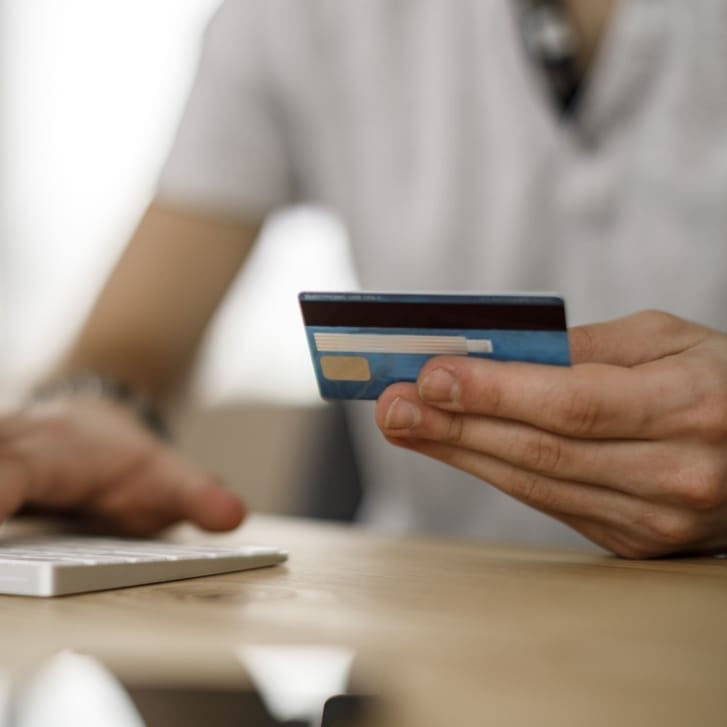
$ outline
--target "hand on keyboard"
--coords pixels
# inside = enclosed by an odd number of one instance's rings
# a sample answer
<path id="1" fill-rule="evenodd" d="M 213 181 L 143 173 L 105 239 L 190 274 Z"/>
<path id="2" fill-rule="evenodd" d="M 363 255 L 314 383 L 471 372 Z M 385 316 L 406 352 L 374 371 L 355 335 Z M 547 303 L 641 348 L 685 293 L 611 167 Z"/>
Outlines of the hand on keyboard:
<path id="1" fill-rule="evenodd" d="M 242 521 L 246 511 L 238 497 L 223 488 L 215 477 L 199 470 L 142 427 L 122 405 L 90 397 L 75 397 L 37 405 L 27 410 L 0 417 L 0 522 L 22 508 L 73 513 L 104 529 L 135 535 L 149 535 L 180 520 L 189 520 L 208 530 L 230 530 Z"/>

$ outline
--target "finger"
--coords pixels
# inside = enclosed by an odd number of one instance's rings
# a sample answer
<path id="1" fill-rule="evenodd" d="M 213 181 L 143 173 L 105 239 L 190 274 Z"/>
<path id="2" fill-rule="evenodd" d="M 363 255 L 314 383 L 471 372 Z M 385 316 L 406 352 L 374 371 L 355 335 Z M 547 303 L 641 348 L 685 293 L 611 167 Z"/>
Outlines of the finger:
<path id="1" fill-rule="evenodd" d="M 434 458 L 471 474 L 522 502 L 569 524 L 577 524 L 579 530 L 600 544 L 628 557 L 651 557 L 698 549 L 708 540 L 710 529 L 709 518 L 699 513 L 663 505 L 657 505 L 607 489 L 584 484 L 553 479 L 523 470 L 493 457 L 453 446 L 422 440 L 399 440 L 388 438 L 392 443 Z"/>
<path id="2" fill-rule="evenodd" d="M 239 498 L 227 490 L 211 475 L 199 471 L 173 452 L 165 449 L 159 449 L 116 482 L 110 484 L 91 504 L 92 509 L 102 515 L 115 518 L 123 528 L 151 532 L 181 520 L 188 520 L 208 530 L 228 530 L 239 525 L 245 515 L 245 510 Z"/>
<path id="3" fill-rule="evenodd" d="M 629 367 L 679 353 L 697 344 L 707 336 L 708 329 L 660 311 L 644 311 L 617 320 L 575 327 L 569 329 L 569 338 L 571 357 L 574 364 L 590 362 L 610 364 Z"/>
<path id="4" fill-rule="evenodd" d="M 646 500 L 695 509 L 709 509 L 716 506 L 724 488 L 721 483 L 727 468 L 727 454 L 719 458 L 696 443 L 650 442 L 638 440 L 586 440 L 567 437 L 509 420 L 448 412 L 427 406 L 420 401 L 412 387 L 386 391 L 377 404 L 376 420 L 383 433 L 388 436 L 436 441 L 484 453 L 523 469 L 559 479 L 572 480 L 612 489 Z"/>
<path id="5" fill-rule="evenodd" d="M 606 525 L 588 518 L 565 516 L 559 516 L 559 520 L 591 541 L 611 552 L 625 558 L 638 558 L 643 557 L 639 548 L 632 542 L 630 538 L 611 526 Z"/>
<path id="6" fill-rule="evenodd" d="M 420 453 L 473 475 L 518 500 L 545 513 L 558 517 L 567 516 L 593 519 L 601 523 L 616 526 L 632 517 L 638 500 L 629 496 L 606 489 L 584 484 L 553 479 L 543 475 L 526 471 L 492 456 L 446 444 L 424 440 L 402 440 L 386 437 L 391 443 Z"/>
<path id="7" fill-rule="evenodd" d="M 670 436 L 682 423 L 684 414 L 693 406 L 694 384 L 690 379 L 688 367 L 667 365 L 629 368 L 599 364 L 583 364 L 573 367 L 548 366 L 515 362 L 505 362 L 453 356 L 431 358 L 421 369 L 417 382 L 419 398 L 439 408 L 518 421 L 563 435 L 582 438 L 655 439 Z"/>
<path id="8" fill-rule="evenodd" d="M 625 530 L 601 523 L 589 518 L 581 518 L 566 516 L 557 518 L 562 522 L 575 530 L 593 542 L 623 558 L 632 559 L 642 559 L 655 557 L 665 554 L 664 548 L 644 539 Z"/>
<path id="9" fill-rule="evenodd" d="M 657 506 L 644 502 L 637 502 L 632 518 L 615 527 L 587 518 L 576 519 L 569 516 L 559 518 L 596 542 L 603 544 L 610 541 L 606 547 L 624 557 L 633 558 L 650 558 L 678 554 L 686 555 L 720 552 L 724 546 L 724 540 L 712 516 L 669 506 Z"/>
<path id="10" fill-rule="evenodd" d="M 245 508 L 240 498 L 234 493 L 225 488 L 214 475 L 207 475 L 204 479 L 189 488 L 185 496 L 185 517 L 205 529 L 212 531 L 226 531 L 237 527 L 243 520 L 246 514 Z"/>

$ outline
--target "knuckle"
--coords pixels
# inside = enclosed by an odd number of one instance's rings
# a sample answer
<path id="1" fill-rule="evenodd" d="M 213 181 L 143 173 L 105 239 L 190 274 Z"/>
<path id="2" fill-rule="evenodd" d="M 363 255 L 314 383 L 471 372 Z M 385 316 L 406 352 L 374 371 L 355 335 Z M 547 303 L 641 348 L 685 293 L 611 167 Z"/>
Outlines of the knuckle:
<path id="1" fill-rule="evenodd" d="M 708 349 L 703 349 L 683 358 L 682 365 L 673 371 L 674 379 L 671 385 L 677 390 L 684 392 L 684 403 L 676 421 L 675 433 L 684 436 L 691 436 L 705 442 L 723 444 L 727 443 L 727 373 L 722 365 L 716 364 L 714 356 Z"/>
<path id="2" fill-rule="evenodd" d="M 494 379 L 484 380 L 480 379 L 476 380 L 464 375 L 462 382 L 460 402 L 466 410 L 471 408 L 482 411 L 486 411 L 490 416 L 499 417 L 507 414 L 507 401 L 503 385 Z"/>
<path id="3" fill-rule="evenodd" d="M 454 415 L 450 415 L 446 426 L 445 441 L 449 444 L 453 444 L 457 445 L 462 443 L 464 439 L 465 428 L 464 425 L 464 419 L 462 416 Z"/>
<path id="4" fill-rule="evenodd" d="M 712 465 L 703 464 L 699 467 L 686 472 L 677 478 L 673 488 L 679 499 L 685 506 L 697 510 L 714 510 L 725 503 L 725 487 L 722 479 L 723 475 L 719 468 Z"/>
<path id="5" fill-rule="evenodd" d="M 712 387 L 707 387 L 708 391 L 704 392 L 695 410 L 694 417 L 694 424 L 703 440 L 713 442 L 724 442 L 727 437 L 727 387 L 716 390 Z"/>
<path id="6" fill-rule="evenodd" d="M 650 539 L 658 548 L 653 553 L 661 553 L 674 552 L 693 543 L 702 536 L 702 528 L 698 519 L 692 512 L 662 512 L 656 513 L 651 511 L 643 517 L 641 522 Z"/>
<path id="7" fill-rule="evenodd" d="M 679 331 L 684 324 L 678 317 L 661 310 L 651 309 L 647 309 L 642 311 L 638 314 L 646 324 L 646 327 L 655 334 L 661 336 L 667 336 L 672 335 L 677 331 Z"/>
<path id="8" fill-rule="evenodd" d="M 562 464 L 563 456 L 563 446 L 560 440 L 556 437 L 543 432 L 537 432 L 524 439 L 520 454 L 524 467 L 538 471 L 552 472 L 559 470 Z"/>
<path id="9" fill-rule="evenodd" d="M 543 486 L 543 481 L 541 477 L 536 474 L 520 470 L 514 470 L 510 480 L 512 484 L 513 494 L 519 499 L 529 504 L 534 505 L 540 508 L 548 508 L 550 499 L 547 494 L 547 488 Z"/>
<path id="10" fill-rule="evenodd" d="M 576 389 L 558 402 L 554 408 L 554 413 L 556 420 L 565 431 L 578 435 L 585 435 L 595 431 L 602 419 L 600 408 L 596 401 L 581 390 Z"/>

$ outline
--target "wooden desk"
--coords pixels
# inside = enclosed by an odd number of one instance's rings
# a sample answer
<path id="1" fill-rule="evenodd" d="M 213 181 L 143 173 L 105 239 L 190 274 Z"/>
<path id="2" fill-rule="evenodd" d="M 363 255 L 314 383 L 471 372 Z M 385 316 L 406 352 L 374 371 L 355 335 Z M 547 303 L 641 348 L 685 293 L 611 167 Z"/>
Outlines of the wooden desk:
<path id="1" fill-rule="evenodd" d="M 233 648 L 245 644 L 340 644 L 354 647 L 386 683 L 394 700 L 389 723 L 398 727 L 432 725 L 700 725 L 727 725 L 727 561 L 714 559 L 630 562 L 580 552 L 541 550 L 432 539 L 398 539 L 342 527 L 281 518 L 254 517 L 239 532 L 214 538 L 183 527 L 172 536 L 186 540 L 229 541 L 282 545 L 291 552 L 285 567 L 50 600 L 0 597 L 0 668 L 12 669 L 63 646 L 93 652 L 134 683 L 239 685 L 241 676 Z"/>

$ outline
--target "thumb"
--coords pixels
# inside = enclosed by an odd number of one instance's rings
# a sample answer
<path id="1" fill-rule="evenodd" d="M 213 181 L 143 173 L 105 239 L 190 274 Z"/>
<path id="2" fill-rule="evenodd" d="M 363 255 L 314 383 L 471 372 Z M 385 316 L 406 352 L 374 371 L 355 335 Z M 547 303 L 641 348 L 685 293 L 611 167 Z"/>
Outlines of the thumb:
<path id="1" fill-rule="evenodd" d="M 590 363 L 602 363 L 630 367 L 679 353 L 697 344 L 707 336 L 708 329 L 664 312 L 648 310 L 610 321 L 569 328 L 569 341 L 573 364 Z"/>

